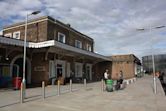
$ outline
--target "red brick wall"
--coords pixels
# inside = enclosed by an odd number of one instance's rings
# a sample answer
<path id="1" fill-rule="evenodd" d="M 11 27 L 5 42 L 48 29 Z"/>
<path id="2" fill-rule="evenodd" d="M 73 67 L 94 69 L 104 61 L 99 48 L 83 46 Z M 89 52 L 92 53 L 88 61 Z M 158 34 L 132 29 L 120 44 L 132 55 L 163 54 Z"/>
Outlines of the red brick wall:
<path id="1" fill-rule="evenodd" d="M 123 73 L 125 79 L 133 78 L 134 76 L 134 72 L 135 74 L 134 69 L 134 63 L 132 62 L 127 62 L 129 63 L 125 62 L 113 62 L 112 67 L 112 78 L 114 79 L 118 79 L 118 75 L 120 72 L 121 69 Z"/>
<path id="2" fill-rule="evenodd" d="M 58 32 L 65 34 L 66 38 L 66 44 L 73 46 L 75 46 L 75 40 L 78 40 L 82 42 L 82 49 L 86 50 L 86 45 L 89 44 L 92 46 L 92 53 L 93 51 L 93 40 L 91 40 L 88 38 L 81 36 L 81 35 L 74 32 L 70 31 L 67 29 L 63 27 L 53 23 L 49 21 L 48 22 L 48 35 L 47 35 L 49 40 L 52 39 L 58 40 Z M 55 35 L 55 31 L 56 33 L 56 38 Z"/>
<path id="3" fill-rule="evenodd" d="M 42 21 L 42 22 L 31 24 L 29 24 L 27 28 L 28 28 L 27 33 L 27 41 L 29 41 L 38 42 L 47 40 L 47 21 Z M 22 26 L 18 27 L 6 30 L 3 31 L 4 35 L 8 33 L 13 33 L 17 31 L 20 31 L 20 39 L 23 40 L 24 40 L 25 28 L 25 26 Z"/>
<path id="4" fill-rule="evenodd" d="M 107 69 L 110 71 L 108 72 L 110 75 L 111 77 L 112 67 L 112 63 L 111 62 L 103 61 L 105 62 L 100 62 L 94 65 L 93 68 L 93 73 L 94 71 L 93 78 L 95 80 L 101 80 L 103 78 L 104 74 L 104 73 L 106 70 Z"/>
<path id="5" fill-rule="evenodd" d="M 121 69 L 124 75 L 125 80 L 126 79 L 133 78 L 135 75 L 135 64 L 134 60 L 137 58 L 132 54 L 128 54 L 130 55 L 119 55 L 111 56 L 111 57 L 113 61 L 112 64 L 113 62 L 112 67 L 112 78 L 117 79 L 118 77 L 118 75 L 120 72 Z"/>
<path id="6" fill-rule="evenodd" d="M 94 46 L 93 39 L 92 39 L 83 35 L 78 32 L 76 32 L 72 29 L 70 29 L 74 31 L 70 31 L 69 29 L 65 28 L 66 27 L 70 28 L 70 26 L 68 26 L 62 23 L 62 25 L 58 25 L 54 23 L 49 20 L 44 20 L 46 21 L 41 21 L 37 23 L 29 24 L 27 28 L 28 28 L 27 33 L 27 41 L 38 42 L 49 40 L 58 40 L 58 32 L 65 34 L 66 38 L 66 44 L 73 46 L 75 46 L 75 40 L 78 40 L 82 42 L 82 49 L 86 50 L 87 46 L 87 44 L 90 44 L 92 48 L 92 53 L 94 49 L 93 44 Z M 22 26 L 18 27 L 14 27 L 11 29 L 6 29 L 3 31 L 4 35 L 8 33 L 13 33 L 17 31 L 20 31 L 20 39 L 23 40 L 24 40 L 25 26 Z M 59 24 L 61 24 L 60 22 Z"/>
<path id="7" fill-rule="evenodd" d="M 31 76 L 33 85 L 34 83 L 37 84 L 41 84 L 41 83 L 43 80 L 47 82 L 48 82 L 48 80 L 49 76 L 48 78 L 49 72 L 49 63 L 47 59 L 46 61 L 44 57 L 44 53 L 36 53 L 33 55 L 32 62 L 32 75 Z M 34 68 L 40 68 L 38 67 L 43 67 L 43 70 L 37 70 Z"/>

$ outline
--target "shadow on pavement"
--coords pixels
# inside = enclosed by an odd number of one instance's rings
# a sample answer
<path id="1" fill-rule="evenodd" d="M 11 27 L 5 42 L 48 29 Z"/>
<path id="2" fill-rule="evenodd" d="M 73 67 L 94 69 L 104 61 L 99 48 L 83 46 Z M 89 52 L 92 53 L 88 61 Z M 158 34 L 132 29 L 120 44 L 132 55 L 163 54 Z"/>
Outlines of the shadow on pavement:
<path id="1" fill-rule="evenodd" d="M 21 103 L 20 102 L 17 102 L 9 104 L 1 106 L 0 107 L 1 108 L 2 108 L 10 106 L 17 104 Z"/>

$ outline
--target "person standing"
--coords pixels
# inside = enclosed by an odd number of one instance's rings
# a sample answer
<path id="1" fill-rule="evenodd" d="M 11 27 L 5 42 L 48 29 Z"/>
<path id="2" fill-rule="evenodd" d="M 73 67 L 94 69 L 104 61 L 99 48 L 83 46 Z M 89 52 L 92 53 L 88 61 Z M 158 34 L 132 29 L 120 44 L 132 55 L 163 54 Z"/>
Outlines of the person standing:
<path id="1" fill-rule="evenodd" d="M 122 88 L 123 80 L 123 74 L 122 70 L 120 70 L 119 77 L 118 77 L 116 89 L 118 90 Z"/>
<path id="2" fill-rule="evenodd" d="M 108 75 L 108 70 L 107 68 L 104 74 L 104 79 L 106 85 L 106 81 L 108 80 L 109 73 Z"/>
<path id="3" fill-rule="evenodd" d="M 120 74 L 120 76 L 119 79 L 121 85 L 123 82 L 123 73 L 121 69 Z"/>

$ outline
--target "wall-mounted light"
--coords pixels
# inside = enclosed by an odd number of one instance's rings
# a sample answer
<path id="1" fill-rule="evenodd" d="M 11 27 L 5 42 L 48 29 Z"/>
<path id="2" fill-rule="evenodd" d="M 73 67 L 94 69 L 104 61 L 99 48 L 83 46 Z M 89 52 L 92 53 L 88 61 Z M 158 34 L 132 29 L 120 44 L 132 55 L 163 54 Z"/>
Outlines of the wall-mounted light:
<path id="1" fill-rule="evenodd" d="M 9 60 L 9 58 L 7 57 L 4 59 Z"/>

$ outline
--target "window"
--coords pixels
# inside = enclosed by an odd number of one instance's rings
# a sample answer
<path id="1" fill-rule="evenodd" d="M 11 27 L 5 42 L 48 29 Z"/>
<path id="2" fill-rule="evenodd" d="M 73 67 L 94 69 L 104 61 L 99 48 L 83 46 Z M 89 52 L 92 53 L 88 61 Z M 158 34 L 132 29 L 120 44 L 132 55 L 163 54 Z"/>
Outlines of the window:
<path id="1" fill-rule="evenodd" d="M 82 42 L 77 40 L 75 40 L 75 47 L 80 48 L 82 48 Z"/>
<path id="2" fill-rule="evenodd" d="M 87 49 L 88 51 L 92 51 L 92 48 L 90 44 L 87 44 L 86 50 Z"/>
<path id="3" fill-rule="evenodd" d="M 3 36 L 9 37 L 12 37 L 12 33 L 8 33 Z"/>
<path id="4" fill-rule="evenodd" d="M 82 63 L 75 63 L 75 77 L 82 77 L 82 71 L 83 67 Z"/>
<path id="5" fill-rule="evenodd" d="M 62 76 L 62 77 L 66 77 L 66 61 L 60 60 L 56 60 L 56 67 L 57 65 L 56 69 L 57 77 Z"/>
<path id="6" fill-rule="evenodd" d="M 65 43 L 65 35 L 59 32 L 58 33 L 58 41 L 64 43 Z"/>
<path id="7" fill-rule="evenodd" d="M 62 77 L 63 71 L 62 73 L 63 69 L 63 65 L 61 64 L 57 64 L 57 77 Z"/>
<path id="8" fill-rule="evenodd" d="M 15 32 L 13 34 L 13 38 L 18 39 L 20 39 L 20 31 Z"/>
<path id="9" fill-rule="evenodd" d="M 55 65 L 54 61 L 50 60 L 49 63 L 49 78 L 52 78 L 56 77 L 55 72 Z"/>

